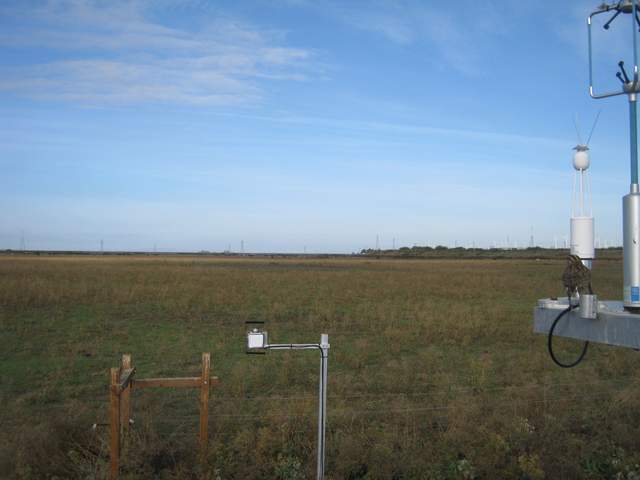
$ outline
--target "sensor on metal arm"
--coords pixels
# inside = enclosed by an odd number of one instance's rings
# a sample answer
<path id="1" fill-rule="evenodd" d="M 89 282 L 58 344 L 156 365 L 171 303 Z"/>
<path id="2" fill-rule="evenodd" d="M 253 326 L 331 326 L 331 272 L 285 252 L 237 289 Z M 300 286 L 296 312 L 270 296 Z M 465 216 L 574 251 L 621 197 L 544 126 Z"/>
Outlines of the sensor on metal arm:
<path id="1" fill-rule="evenodd" d="M 561 367 L 572 367 L 581 362 L 587 350 L 588 341 L 640 349 L 640 188 L 638 180 L 637 107 L 637 94 L 640 90 L 637 45 L 637 33 L 640 20 L 638 9 L 638 0 L 623 0 L 610 4 L 603 4 L 588 16 L 589 84 L 589 93 L 592 98 L 598 99 L 627 94 L 629 103 L 630 192 L 623 197 L 623 262 L 624 266 L 623 301 L 598 301 L 591 288 L 591 261 L 595 255 L 591 206 L 591 191 L 587 172 L 590 165 L 588 142 L 578 141 L 573 159 L 574 174 L 573 209 L 571 220 L 571 251 L 563 277 L 567 297 L 540 299 L 534 310 L 534 332 L 547 334 L 549 352 L 554 361 Z M 602 27 L 607 31 L 620 13 L 630 19 L 633 56 L 633 66 L 629 74 L 623 61 L 618 62 L 616 76 L 621 82 L 621 90 L 606 92 L 597 92 L 593 84 L 593 63 L 592 30 L 594 17 L 609 12 L 614 12 Z M 582 352 L 574 363 L 560 363 L 553 353 L 552 340 L 554 335 L 586 341 Z"/>

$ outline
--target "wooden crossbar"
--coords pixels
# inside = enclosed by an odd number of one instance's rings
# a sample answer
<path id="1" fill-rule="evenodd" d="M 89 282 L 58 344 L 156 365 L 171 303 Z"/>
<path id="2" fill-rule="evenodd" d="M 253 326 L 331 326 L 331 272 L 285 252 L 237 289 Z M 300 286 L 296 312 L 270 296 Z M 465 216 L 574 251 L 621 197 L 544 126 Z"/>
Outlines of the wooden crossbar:
<path id="1" fill-rule="evenodd" d="M 202 383 L 202 377 L 177 377 L 175 378 L 157 378 L 135 379 L 132 382 L 132 388 L 135 389 L 162 387 L 185 388 L 199 388 Z M 213 375 L 210 379 L 210 385 L 215 385 L 219 383 L 219 378 Z"/>

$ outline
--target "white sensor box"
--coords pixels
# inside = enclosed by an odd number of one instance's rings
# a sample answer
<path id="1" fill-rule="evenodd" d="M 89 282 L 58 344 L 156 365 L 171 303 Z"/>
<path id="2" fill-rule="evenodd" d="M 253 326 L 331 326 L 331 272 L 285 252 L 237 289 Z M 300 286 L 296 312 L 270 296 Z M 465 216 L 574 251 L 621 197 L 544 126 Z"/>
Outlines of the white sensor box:
<path id="1" fill-rule="evenodd" d="M 247 338 L 248 344 L 247 342 L 248 349 L 260 349 L 264 348 L 267 343 L 267 336 L 266 332 L 249 332 Z"/>

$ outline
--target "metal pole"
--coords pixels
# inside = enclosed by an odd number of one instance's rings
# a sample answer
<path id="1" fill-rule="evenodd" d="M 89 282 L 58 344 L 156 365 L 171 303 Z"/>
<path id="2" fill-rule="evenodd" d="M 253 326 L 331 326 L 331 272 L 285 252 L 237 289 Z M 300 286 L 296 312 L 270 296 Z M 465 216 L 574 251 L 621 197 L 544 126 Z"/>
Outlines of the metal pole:
<path id="1" fill-rule="evenodd" d="M 579 182 L 580 190 L 580 216 L 584 216 L 584 177 L 583 170 L 581 170 L 579 174 L 580 176 L 580 184 Z"/>
<path id="2" fill-rule="evenodd" d="M 630 194 L 623 196 L 623 262 L 624 266 L 623 285 L 623 304 L 626 309 L 640 309 L 640 245 L 637 240 L 637 232 L 640 225 L 640 195 L 638 181 L 637 121 L 637 108 L 636 93 L 632 91 L 629 95 L 630 115 L 630 156 L 631 178 Z"/>
<path id="3" fill-rule="evenodd" d="M 633 50 L 633 61 L 634 65 L 633 74 L 634 87 L 636 86 L 639 79 L 638 64 L 638 53 L 637 42 L 636 23 L 638 7 L 638 0 L 633 0 L 632 5 L 632 22 L 631 20 L 632 28 Z"/>
<path id="4" fill-rule="evenodd" d="M 318 425 L 317 480 L 324 480 L 325 452 L 326 409 L 327 391 L 328 363 L 328 351 L 329 347 L 328 334 L 321 334 L 320 350 L 321 356 L 319 390 L 319 408 Z"/>
<path id="5" fill-rule="evenodd" d="M 638 184 L 638 156 L 637 133 L 637 108 L 636 93 L 629 93 L 630 131 L 630 152 L 631 184 Z"/>
<path id="6" fill-rule="evenodd" d="M 319 344 L 273 344 L 265 343 L 259 347 L 251 347 L 250 337 L 248 340 L 248 349 L 261 348 L 267 350 L 298 350 L 319 349 L 321 356 L 319 386 L 319 403 L 318 426 L 317 465 L 317 480 L 324 480 L 325 464 L 325 440 L 327 409 L 328 362 L 328 351 L 330 347 L 328 334 L 321 334 L 321 339 Z M 256 328 L 247 335 L 260 334 Z M 265 339 L 266 337 L 266 332 L 262 332 Z"/>

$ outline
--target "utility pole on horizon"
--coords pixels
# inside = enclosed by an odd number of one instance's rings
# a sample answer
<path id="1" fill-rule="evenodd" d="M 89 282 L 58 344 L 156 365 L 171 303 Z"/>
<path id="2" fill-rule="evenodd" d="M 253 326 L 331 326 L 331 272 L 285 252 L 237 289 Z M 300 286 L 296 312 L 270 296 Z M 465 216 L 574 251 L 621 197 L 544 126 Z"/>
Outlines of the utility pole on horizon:
<path id="1" fill-rule="evenodd" d="M 531 226 L 530 244 L 529 245 L 532 249 L 535 245 L 533 231 L 533 226 Z"/>

